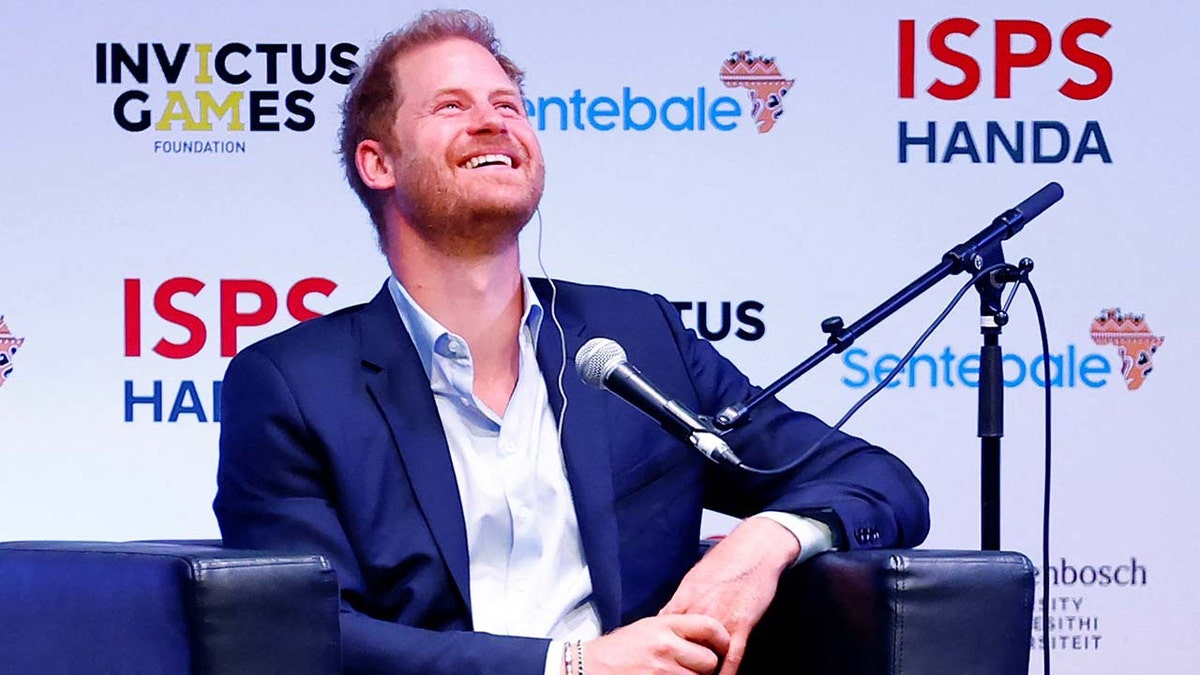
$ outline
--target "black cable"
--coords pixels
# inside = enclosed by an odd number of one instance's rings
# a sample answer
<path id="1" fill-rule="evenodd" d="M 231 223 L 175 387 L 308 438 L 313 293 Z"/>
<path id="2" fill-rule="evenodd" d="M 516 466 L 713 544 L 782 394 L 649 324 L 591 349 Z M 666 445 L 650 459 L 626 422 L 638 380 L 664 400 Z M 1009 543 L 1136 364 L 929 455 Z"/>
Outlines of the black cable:
<path id="1" fill-rule="evenodd" d="M 1043 376 L 1045 384 L 1045 430 L 1042 539 L 1042 610 L 1043 666 L 1045 675 L 1050 675 L 1049 610 L 1050 581 L 1048 576 L 1050 553 L 1051 478 L 1052 460 L 1052 402 L 1050 372 L 1050 360 L 1048 334 L 1043 309 L 1036 291 L 1027 274 L 1022 276 L 1022 280 L 1027 287 L 1037 316 L 1043 354 Z"/>
<path id="2" fill-rule="evenodd" d="M 1021 269 L 1004 309 L 1006 313 L 1022 282 L 1027 288 L 1036 313 L 1041 341 L 1045 407 L 1044 412 L 1044 472 L 1042 528 L 1042 605 L 1041 609 L 1043 648 L 1043 675 L 1051 675 L 1051 662 L 1049 632 L 1049 579 L 1051 492 L 1052 460 L 1052 389 L 1049 342 L 1044 312 L 1035 288 L 1029 279 L 1027 269 Z M 982 270 L 963 285 L 940 314 L 922 334 L 886 377 L 855 403 L 835 425 L 806 451 L 784 466 L 776 469 L 761 469 L 742 464 L 738 466 L 751 473 L 771 475 L 789 471 L 803 461 L 846 423 L 862 406 L 890 383 L 903 369 L 936 328 L 943 322 L 969 289 L 979 280 L 999 269 L 1018 269 L 1006 263 L 1000 263 Z"/>
<path id="3" fill-rule="evenodd" d="M 739 463 L 738 467 L 751 473 L 763 475 L 773 475 L 789 471 L 799 465 L 813 452 L 820 447 L 836 432 L 868 401 L 884 388 L 899 374 L 937 327 L 940 326 L 969 289 L 978 281 L 995 271 L 1012 267 L 1006 263 L 998 263 L 980 271 L 964 284 L 940 314 L 922 334 L 886 377 L 857 401 L 830 430 L 820 438 L 809 448 L 795 459 L 782 467 L 771 469 L 762 469 Z"/>

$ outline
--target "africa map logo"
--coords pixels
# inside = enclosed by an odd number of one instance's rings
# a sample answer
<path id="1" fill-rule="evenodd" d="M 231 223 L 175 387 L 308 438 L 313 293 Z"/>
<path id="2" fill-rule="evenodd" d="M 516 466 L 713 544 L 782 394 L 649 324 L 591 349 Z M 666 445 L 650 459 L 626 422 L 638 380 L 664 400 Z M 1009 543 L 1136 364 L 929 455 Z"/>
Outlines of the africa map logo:
<path id="1" fill-rule="evenodd" d="M 4 317 L 0 314 L 0 387 L 4 384 L 13 371 L 13 361 L 18 350 L 24 342 L 24 338 L 18 338 L 14 336 L 5 323 Z"/>
<path id="2" fill-rule="evenodd" d="M 794 84 L 794 80 L 785 78 L 774 61 L 774 57 L 754 57 L 750 51 L 735 52 L 723 63 L 720 74 L 721 82 L 728 88 L 744 88 L 748 90 L 752 106 L 751 114 L 760 133 L 766 133 L 770 131 L 783 112 L 783 99 Z"/>
<path id="3" fill-rule="evenodd" d="M 1140 388 L 1153 368 L 1153 358 L 1159 346 L 1163 344 L 1165 336 L 1153 335 L 1143 314 L 1126 314 L 1119 308 L 1110 308 L 1101 311 L 1092 323 L 1090 331 L 1093 342 L 1099 345 L 1116 345 L 1121 362 L 1121 371 L 1128 389 L 1133 390 Z"/>

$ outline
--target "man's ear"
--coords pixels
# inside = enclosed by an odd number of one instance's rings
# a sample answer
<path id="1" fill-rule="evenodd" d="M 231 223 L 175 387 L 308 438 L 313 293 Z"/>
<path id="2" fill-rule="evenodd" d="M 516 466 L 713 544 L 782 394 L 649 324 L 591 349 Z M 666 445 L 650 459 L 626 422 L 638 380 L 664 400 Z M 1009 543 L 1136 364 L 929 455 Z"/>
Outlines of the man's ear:
<path id="1" fill-rule="evenodd" d="M 360 142 L 356 148 L 355 157 L 356 168 L 362 181 L 367 187 L 377 190 L 389 190 L 395 188 L 396 180 L 392 165 L 381 143 L 375 140 L 368 139 Z"/>

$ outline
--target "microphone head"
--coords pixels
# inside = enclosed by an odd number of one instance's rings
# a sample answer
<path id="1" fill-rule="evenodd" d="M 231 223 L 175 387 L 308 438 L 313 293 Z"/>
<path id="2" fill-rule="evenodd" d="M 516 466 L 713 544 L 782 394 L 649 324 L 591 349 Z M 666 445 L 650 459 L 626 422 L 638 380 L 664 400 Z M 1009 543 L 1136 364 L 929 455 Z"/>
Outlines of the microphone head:
<path id="1" fill-rule="evenodd" d="M 1019 204 L 1015 209 L 1021 215 L 1020 224 L 1023 225 L 1035 218 L 1063 197 L 1064 191 L 1060 184 L 1056 182 L 1051 182 Z"/>
<path id="2" fill-rule="evenodd" d="M 605 381 L 612 371 L 627 359 L 624 349 L 614 340 L 602 337 L 597 337 L 589 340 L 579 349 L 575 357 L 576 368 L 579 375 L 584 382 L 599 389 L 606 389 Z"/>

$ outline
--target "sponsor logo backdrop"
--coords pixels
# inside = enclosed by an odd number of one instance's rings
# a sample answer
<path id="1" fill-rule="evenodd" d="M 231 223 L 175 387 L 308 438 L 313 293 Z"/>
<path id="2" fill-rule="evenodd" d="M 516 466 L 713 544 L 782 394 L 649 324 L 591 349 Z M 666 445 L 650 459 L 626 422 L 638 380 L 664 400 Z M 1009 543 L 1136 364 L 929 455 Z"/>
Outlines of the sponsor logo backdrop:
<path id="1" fill-rule="evenodd" d="M 941 254 L 1052 179 L 1063 184 L 1067 196 L 1004 248 L 1010 261 L 1029 255 L 1049 319 L 1056 434 L 1052 564 L 1038 579 L 1053 586 L 1049 643 L 1033 635 L 1031 649 L 1055 649 L 1061 673 L 1185 672 L 1200 653 L 1174 629 L 1192 619 L 1200 596 L 1188 572 L 1197 552 L 1193 392 L 1200 313 L 1190 291 L 1197 149 L 1191 89 L 1179 84 L 1180 65 L 1196 62 L 1195 9 L 1188 3 L 1020 2 L 965 12 L 957 2 L 910 2 L 884 8 L 703 3 L 475 3 L 495 20 L 508 51 L 528 69 L 527 104 L 550 166 L 546 200 L 524 239 L 526 270 L 536 275 L 539 230 L 546 270 L 564 278 L 657 290 L 676 302 L 686 320 L 761 384 L 769 382 L 823 344 L 819 321 L 836 313 L 850 322 L 940 260 Z M 0 28 L 0 75 L 9 97 L 0 114 L 5 196 L 0 202 L 0 539 L 216 537 L 212 513 L 221 374 L 236 349 L 296 322 L 371 297 L 387 273 L 365 213 L 343 181 L 335 152 L 338 104 L 353 66 L 380 33 L 410 19 L 422 6 L 369 1 L 351 8 L 317 3 L 111 3 L 102 8 L 52 1 L 14 10 Z M 934 502 L 930 547 L 971 548 L 978 544 L 977 311 L 970 296 L 900 377 L 847 427 L 903 455 L 925 481 Z M 1043 377 L 1033 310 L 1022 294 L 1005 331 L 1004 545 L 1040 557 Z M 833 420 L 878 381 L 954 292 L 958 279 L 937 288 L 784 392 L 787 402 Z M 713 516 L 705 529 L 720 533 L 729 521 Z"/>

